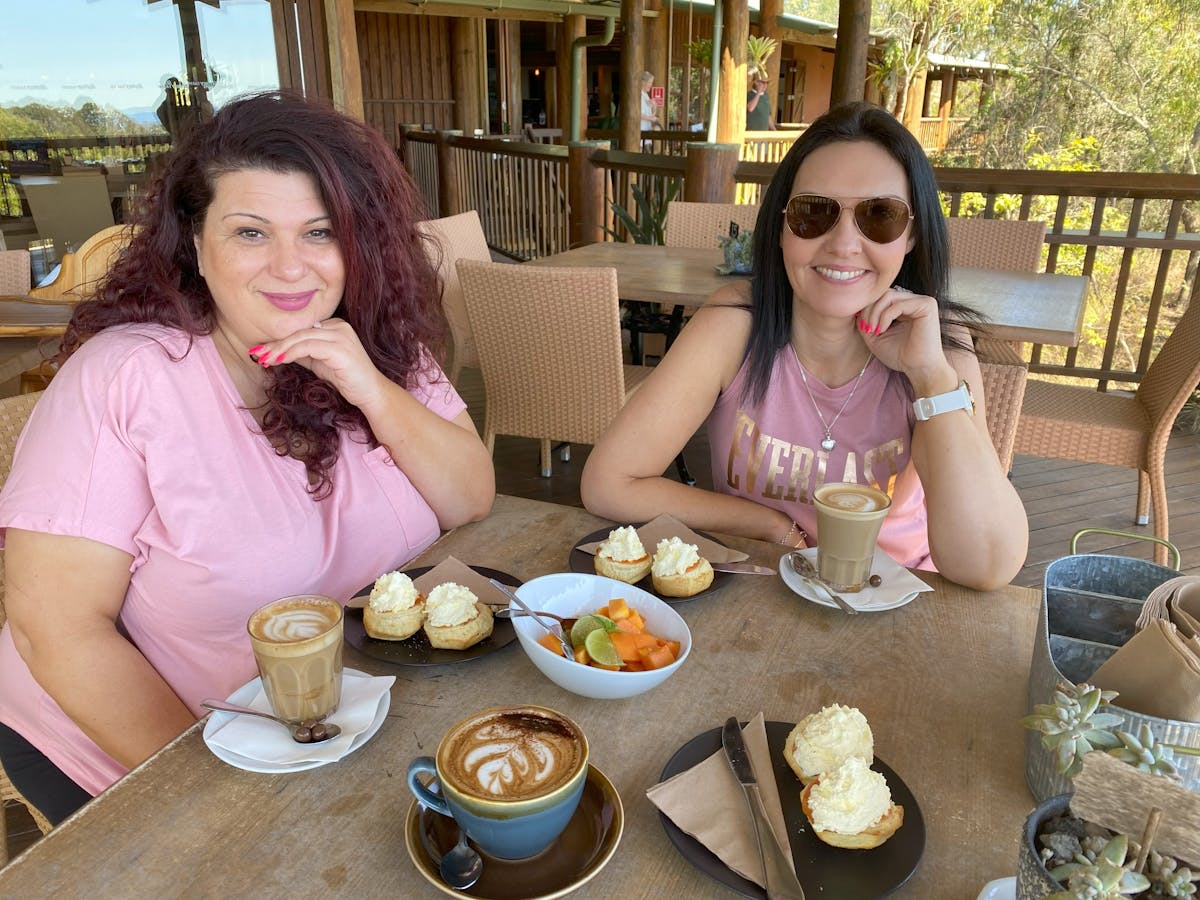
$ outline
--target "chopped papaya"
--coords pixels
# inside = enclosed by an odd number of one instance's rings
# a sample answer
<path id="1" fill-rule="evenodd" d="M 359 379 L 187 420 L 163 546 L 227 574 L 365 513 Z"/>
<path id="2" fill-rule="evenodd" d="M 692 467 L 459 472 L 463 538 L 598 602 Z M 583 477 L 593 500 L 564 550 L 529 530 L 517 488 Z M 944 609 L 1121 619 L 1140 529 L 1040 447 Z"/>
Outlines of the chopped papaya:
<path id="1" fill-rule="evenodd" d="M 631 634 L 622 630 L 619 623 L 618 630 L 609 634 L 614 647 L 623 661 L 628 662 L 638 660 L 638 635 Z"/>
<path id="2" fill-rule="evenodd" d="M 646 671 L 645 666 L 639 661 L 633 661 L 626 663 L 623 671 L 635 672 Z"/>
<path id="3" fill-rule="evenodd" d="M 617 631 L 629 634 L 635 634 L 640 633 L 644 630 L 638 627 L 637 623 L 629 615 L 620 619 L 615 620 Z"/>
<path id="4" fill-rule="evenodd" d="M 638 611 L 630 609 L 627 617 L 634 625 L 637 631 L 644 631 L 646 626 L 644 619 Z"/>
<path id="5" fill-rule="evenodd" d="M 609 606 L 605 605 L 596 610 L 596 615 L 604 616 L 611 619 L 612 618 L 609 614 Z"/>
<path id="6" fill-rule="evenodd" d="M 621 671 L 622 667 L 617 665 L 608 666 L 593 662 L 592 665 L 593 667 L 610 671 Z"/>
<path id="7" fill-rule="evenodd" d="M 652 648 L 643 648 L 638 651 L 641 663 L 648 669 L 658 669 L 671 665 L 676 659 L 668 647 L 660 645 Z"/>
<path id="8" fill-rule="evenodd" d="M 585 647 L 581 645 L 581 646 L 574 648 L 574 655 L 575 661 L 585 665 L 591 664 L 591 660 Z"/>
<path id="9" fill-rule="evenodd" d="M 631 611 L 626 602 L 623 598 L 616 598 L 609 601 L 608 608 L 608 617 L 617 622 L 625 618 L 630 615 Z"/>
<path id="10" fill-rule="evenodd" d="M 653 635 L 642 632 L 634 636 L 635 642 L 635 646 L 640 649 L 643 648 L 652 648 L 661 643 L 660 639 Z"/>
<path id="11" fill-rule="evenodd" d="M 556 636 L 547 632 L 537 639 L 537 643 L 554 653 L 561 656 L 565 655 L 561 644 Z"/>
<path id="12" fill-rule="evenodd" d="M 663 642 L 670 650 L 674 658 L 678 658 L 680 652 L 681 646 L 680 642 L 669 640 L 663 640 Z"/>

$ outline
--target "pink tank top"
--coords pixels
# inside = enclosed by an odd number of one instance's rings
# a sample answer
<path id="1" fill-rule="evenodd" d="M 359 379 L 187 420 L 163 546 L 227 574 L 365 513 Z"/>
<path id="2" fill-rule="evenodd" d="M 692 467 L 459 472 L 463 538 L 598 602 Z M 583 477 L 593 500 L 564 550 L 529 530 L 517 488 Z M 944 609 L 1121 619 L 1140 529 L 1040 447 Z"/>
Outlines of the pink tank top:
<path id="1" fill-rule="evenodd" d="M 741 397 L 750 369 L 746 360 L 729 386 L 720 396 L 708 420 L 714 490 L 744 497 L 787 514 L 808 533 L 810 546 L 819 542 L 811 493 L 825 482 L 858 482 L 874 486 L 890 494 L 893 502 L 880 533 L 879 546 L 901 565 L 932 570 L 923 489 L 909 455 L 914 419 L 908 387 L 903 377 L 872 357 L 856 389 L 855 380 L 831 389 L 808 372 L 808 385 L 837 443 L 831 451 L 822 448 L 825 431 L 802 380 L 800 365 L 789 345 L 778 351 L 765 395 L 757 405 Z M 834 423 L 834 418 L 853 389 L 853 399 Z"/>

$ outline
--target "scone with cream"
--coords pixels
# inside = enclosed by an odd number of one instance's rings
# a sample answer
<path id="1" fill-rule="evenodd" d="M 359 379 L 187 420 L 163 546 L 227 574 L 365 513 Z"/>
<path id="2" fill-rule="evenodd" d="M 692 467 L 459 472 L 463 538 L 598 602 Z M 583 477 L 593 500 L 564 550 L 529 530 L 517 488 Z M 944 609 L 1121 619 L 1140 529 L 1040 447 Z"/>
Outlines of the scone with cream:
<path id="1" fill-rule="evenodd" d="M 435 586 L 429 593 L 425 602 L 424 632 L 434 648 L 461 650 L 472 646 L 490 635 L 493 629 L 493 617 L 490 607 L 483 603 L 467 588 L 452 582 L 448 582 Z"/>
<path id="2" fill-rule="evenodd" d="M 859 757 L 869 766 L 873 761 L 873 735 L 865 716 L 856 708 L 834 704 L 806 717 L 797 724 L 786 739 L 783 752 L 787 762 L 804 784 L 808 784 L 821 774 L 835 769 L 850 757 Z"/>
<path id="3" fill-rule="evenodd" d="M 654 556 L 651 568 L 652 583 L 656 592 L 663 596 L 678 597 L 693 596 L 711 585 L 714 573 L 710 563 L 698 554 L 697 545 L 684 543 L 680 538 L 673 536 L 659 541 Z"/>
<path id="4" fill-rule="evenodd" d="M 801 794 L 802 809 L 820 840 L 833 846 L 852 849 L 869 849 L 879 846 L 891 837 L 903 823 L 903 807 L 892 802 L 890 791 L 883 775 L 869 768 L 868 764 L 858 756 L 851 756 L 835 769 L 824 773 L 805 787 Z"/>
<path id="5" fill-rule="evenodd" d="M 645 549 L 635 528 L 631 526 L 622 526 L 610 532 L 607 540 L 603 542 L 596 552 L 594 563 L 596 573 L 602 576 L 613 578 L 632 585 L 646 576 L 651 571 L 651 558 Z"/>
<path id="6" fill-rule="evenodd" d="M 379 577 L 373 587 L 363 617 L 365 632 L 373 638 L 385 640 L 403 640 L 413 635 L 421 628 L 424 615 L 424 599 L 415 587 L 409 576 L 394 570 Z"/>

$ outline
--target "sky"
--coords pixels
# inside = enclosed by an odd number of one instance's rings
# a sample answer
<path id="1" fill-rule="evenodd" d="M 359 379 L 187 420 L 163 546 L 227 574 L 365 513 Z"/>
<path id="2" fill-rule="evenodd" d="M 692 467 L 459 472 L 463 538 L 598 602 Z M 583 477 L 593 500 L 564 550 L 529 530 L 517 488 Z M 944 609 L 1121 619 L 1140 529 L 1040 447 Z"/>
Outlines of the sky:
<path id="1" fill-rule="evenodd" d="M 171 0 L 52 0 L 29 2 L 5 0 L 0 34 L 0 107 L 32 102 L 76 107 L 86 100 L 121 110 L 154 110 L 163 97 L 161 85 L 168 74 L 184 77 L 184 60 L 177 8 Z M 209 95 L 215 106 L 245 91 L 279 87 L 269 4 L 264 0 L 223 0 L 219 11 L 200 1 L 196 5 L 206 62 L 222 76 Z"/>

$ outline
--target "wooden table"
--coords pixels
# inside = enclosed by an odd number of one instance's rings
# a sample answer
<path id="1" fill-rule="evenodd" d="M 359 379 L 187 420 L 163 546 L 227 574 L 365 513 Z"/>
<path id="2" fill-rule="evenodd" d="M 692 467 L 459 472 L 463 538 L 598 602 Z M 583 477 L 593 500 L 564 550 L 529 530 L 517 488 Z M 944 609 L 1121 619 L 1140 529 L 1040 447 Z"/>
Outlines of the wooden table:
<path id="1" fill-rule="evenodd" d="M 1081 333 L 1089 283 L 1087 277 L 1040 273 L 1030 274 L 980 269 L 957 268 L 951 269 L 950 295 L 989 317 L 991 336 L 997 339 L 1075 346 Z M 565 266 L 611 266 L 617 269 L 619 296 L 624 300 L 663 303 L 694 308 L 702 305 L 709 294 L 733 279 L 746 280 L 748 276 L 721 276 L 714 268 L 724 260 L 720 249 L 688 249 L 601 241 L 530 262 L 534 265 Z"/>
<path id="2" fill-rule="evenodd" d="M 40 301 L 35 298 L 10 295 L 0 295 L 0 337 L 50 337 L 62 335 L 74 311 L 74 304 Z"/>
<path id="3" fill-rule="evenodd" d="M 412 801 L 403 777 L 411 758 L 432 752 L 441 734 L 464 715 L 488 705 L 523 701 L 550 706 L 575 718 L 589 735 L 593 763 L 614 782 L 623 800 L 626 831 L 609 865 L 573 897 L 732 897 L 689 864 L 668 842 L 656 810 L 644 795 L 676 748 L 733 714 L 793 722 L 833 701 L 860 707 L 873 725 L 877 755 L 903 778 L 918 799 L 928 831 L 925 854 L 913 878 L 895 896 L 913 898 L 973 898 L 987 880 L 1015 873 L 1019 828 L 1034 803 L 1024 783 L 1022 717 L 1038 607 L 1038 593 L 1016 586 L 981 595 L 930 576 L 938 591 L 895 611 L 851 617 L 801 600 L 774 577 L 735 576 L 717 593 L 675 606 L 694 632 L 693 654 L 674 677 L 645 695 L 622 701 L 591 700 L 568 693 L 542 677 L 516 644 L 457 667 L 405 668 L 372 661 L 347 646 L 346 665 L 397 677 L 388 719 L 370 743 L 337 764 L 285 776 L 254 774 L 230 767 L 208 752 L 196 725 L 0 871 L 0 896 L 257 896 L 437 897 L 407 857 L 402 830 Z M 433 563 L 448 554 L 527 578 L 564 569 L 571 545 L 604 522 L 580 509 L 500 496 L 489 519 L 443 536 L 418 562 Z M 777 565 L 779 546 L 728 537 L 755 562 Z M 851 864 L 871 865 L 866 853 Z"/>
<path id="4" fill-rule="evenodd" d="M 0 342 L 0 384 L 17 377 L 26 371 L 35 368 L 55 351 L 54 342 L 32 337 L 4 337 Z"/>

